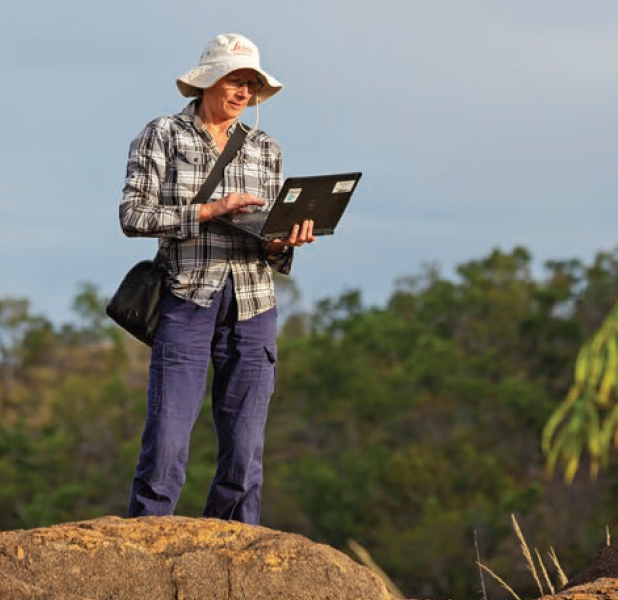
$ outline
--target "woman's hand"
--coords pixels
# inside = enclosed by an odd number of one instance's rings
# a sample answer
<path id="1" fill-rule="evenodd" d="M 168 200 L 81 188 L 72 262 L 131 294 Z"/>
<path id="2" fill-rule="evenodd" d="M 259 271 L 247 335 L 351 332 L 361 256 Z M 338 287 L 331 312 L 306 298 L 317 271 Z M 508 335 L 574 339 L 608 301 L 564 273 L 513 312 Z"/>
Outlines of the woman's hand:
<path id="1" fill-rule="evenodd" d="M 232 193 L 214 201 L 201 205 L 198 219 L 200 223 L 211 220 L 222 215 L 249 212 L 248 206 L 263 206 L 265 201 L 255 196 L 244 193 Z"/>
<path id="2" fill-rule="evenodd" d="M 284 240 L 278 239 L 271 241 L 268 246 L 268 254 L 276 254 L 282 251 L 286 247 L 299 247 L 305 244 L 309 244 L 314 242 L 315 238 L 313 235 L 313 220 L 305 220 L 302 224 L 303 225 L 295 224 L 288 238 Z"/>

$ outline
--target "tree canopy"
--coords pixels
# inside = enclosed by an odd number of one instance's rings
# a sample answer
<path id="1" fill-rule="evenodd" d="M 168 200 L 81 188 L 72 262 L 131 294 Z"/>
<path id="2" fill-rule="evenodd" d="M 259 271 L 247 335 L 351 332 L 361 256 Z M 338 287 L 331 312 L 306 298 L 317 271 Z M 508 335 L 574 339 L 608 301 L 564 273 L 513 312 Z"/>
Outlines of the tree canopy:
<path id="1" fill-rule="evenodd" d="M 544 550 L 553 544 L 568 575 L 583 567 L 617 521 L 613 500 L 618 471 L 607 453 L 604 469 L 595 481 L 577 472 L 567 488 L 560 477 L 548 475 L 541 440 L 547 422 L 569 392 L 580 346 L 600 327 L 618 297 L 618 254 L 601 253 L 590 266 L 573 259 L 548 262 L 541 276 L 533 276 L 532 258 L 525 248 L 494 250 L 488 256 L 459 265 L 456 278 L 444 278 L 436 267 L 397 281 L 385 307 L 367 306 L 356 289 L 318 302 L 310 312 L 298 311 L 298 289 L 289 280 L 279 342 L 277 387 L 271 405 L 266 444 L 263 525 L 297 532 L 347 551 L 349 539 L 356 540 L 410 597 L 470 597 L 480 590 L 474 544 L 476 531 L 483 563 L 513 582 L 528 580 L 510 529 L 510 513 L 515 513 L 531 544 Z M 27 299 L 0 298 L 0 529 L 22 528 L 112 514 L 124 515 L 145 414 L 148 348 L 130 338 L 103 317 L 104 301 L 95 284 L 82 284 L 75 297 L 75 322 L 59 325 L 31 312 Z M 193 433 L 187 481 L 176 512 L 200 517 L 215 464 L 216 443 L 211 424 L 208 391 L 205 406 Z M 507 597 L 496 587 L 491 597 Z M 537 593 L 531 580 L 529 594 Z"/>

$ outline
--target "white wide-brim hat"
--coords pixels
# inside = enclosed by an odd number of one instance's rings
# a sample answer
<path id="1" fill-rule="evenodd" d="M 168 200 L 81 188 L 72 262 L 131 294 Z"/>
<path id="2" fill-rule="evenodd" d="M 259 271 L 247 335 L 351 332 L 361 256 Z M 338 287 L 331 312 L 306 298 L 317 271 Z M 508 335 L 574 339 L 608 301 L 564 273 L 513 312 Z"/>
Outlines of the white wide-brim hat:
<path id="1" fill-rule="evenodd" d="M 253 69 L 258 74 L 264 85 L 258 93 L 253 95 L 248 103 L 249 107 L 255 105 L 258 95 L 260 104 L 280 91 L 283 85 L 261 68 L 258 48 L 255 44 L 242 35 L 236 34 L 222 34 L 209 41 L 202 53 L 198 66 L 175 80 L 181 94 L 186 97 L 200 96 L 203 90 L 211 87 L 227 74 L 238 69 Z"/>

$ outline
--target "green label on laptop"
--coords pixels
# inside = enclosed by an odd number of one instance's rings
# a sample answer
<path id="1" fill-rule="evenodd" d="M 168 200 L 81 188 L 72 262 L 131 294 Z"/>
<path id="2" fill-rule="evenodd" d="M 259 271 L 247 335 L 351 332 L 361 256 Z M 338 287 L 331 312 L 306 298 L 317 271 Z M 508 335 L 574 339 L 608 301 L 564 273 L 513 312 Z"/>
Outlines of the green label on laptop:
<path id="1" fill-rule="evenodd" d="M 290 188 L 284 200 L 282 201 L 285 203 L 291 203 L 296 202 L 296 201 L 302 192 L 302 188 Z"/>

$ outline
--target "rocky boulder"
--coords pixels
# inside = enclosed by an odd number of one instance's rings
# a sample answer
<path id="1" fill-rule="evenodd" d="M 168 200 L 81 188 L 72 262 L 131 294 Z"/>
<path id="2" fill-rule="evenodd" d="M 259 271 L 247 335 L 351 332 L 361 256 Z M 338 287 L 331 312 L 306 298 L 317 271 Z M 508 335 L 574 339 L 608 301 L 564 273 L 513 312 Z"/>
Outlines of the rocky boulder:
<path id="1" fill-rule="evenodd" d="M 618 600 L 618 544 L 613 544 L 600 549 L 591 565 L 569 580 L 564 589 L 553 596 L 546 596 L 541 600 Z"/>
<path id="2" fill-rule="evenodd" d="M 0 532 L 0 599 L 5 600 L 137 600 L 391 600 L 383 583 L 369 570 L 331 547 L 314 543 L 301 536 L 233 522 L 177 517 L 148 517 L 127 520 L 111 516 L 95 520 L 58 525 L 46 528 L 18 531 Z"/>

